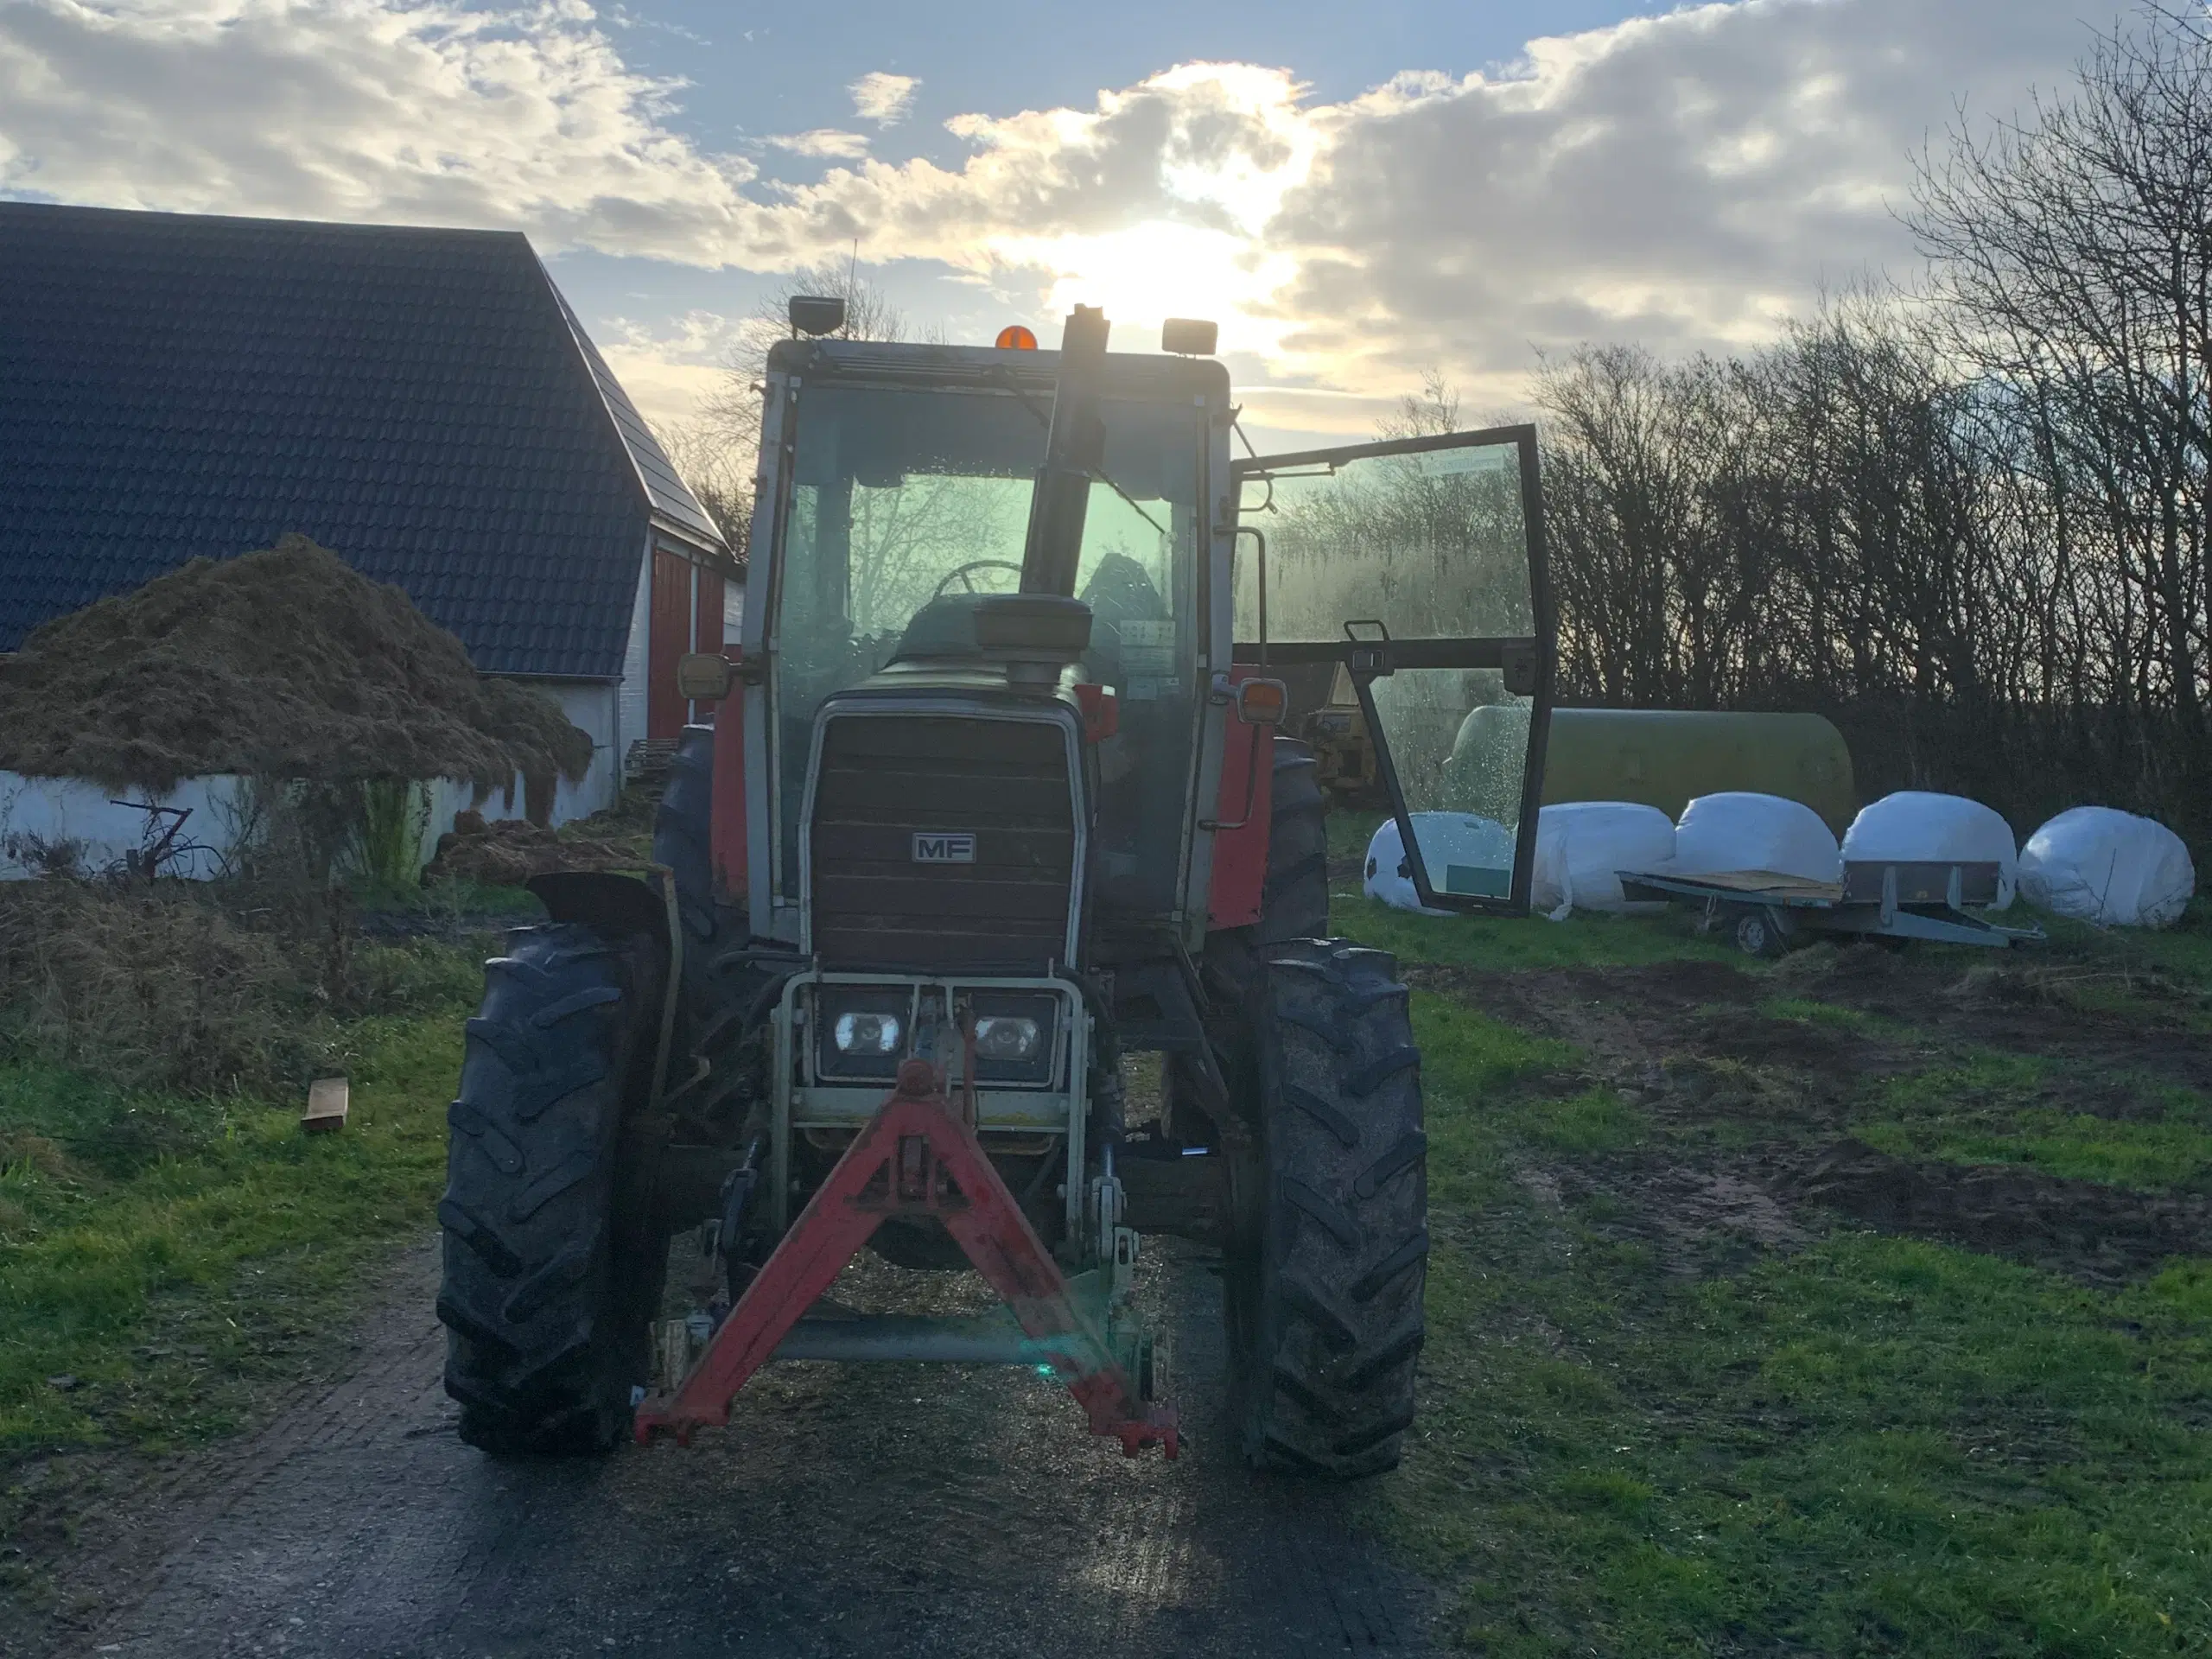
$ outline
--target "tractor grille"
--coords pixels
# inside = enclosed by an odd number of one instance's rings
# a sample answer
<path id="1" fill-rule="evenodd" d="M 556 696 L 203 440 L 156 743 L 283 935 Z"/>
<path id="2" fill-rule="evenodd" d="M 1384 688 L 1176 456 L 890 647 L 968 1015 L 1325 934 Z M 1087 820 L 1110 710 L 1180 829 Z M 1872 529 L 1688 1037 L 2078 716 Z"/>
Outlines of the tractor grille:
<path id="1" fill-rule="evenodd" d="M 826 966 L 918 971 L 1039 973 L 1065 956 L 1075 856 L 1074 810 L 1065 733 L 1058 723 L 932 715 L 842 715 L 830 718 L 823 737 L 810 842 L 812 947 Z"/>

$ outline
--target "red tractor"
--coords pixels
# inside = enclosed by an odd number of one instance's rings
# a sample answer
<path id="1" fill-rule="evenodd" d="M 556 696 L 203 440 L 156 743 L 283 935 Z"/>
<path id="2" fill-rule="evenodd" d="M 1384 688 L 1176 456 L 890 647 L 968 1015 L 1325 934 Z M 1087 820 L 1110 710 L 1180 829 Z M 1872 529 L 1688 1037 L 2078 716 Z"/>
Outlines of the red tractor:
<path id="1" fill-rule="evenodd" d="M 1438 909 L 1524 910 L 1551 671 L 1533 431 L 1518 427 L 1233 461 L 1236 411 L 1207 325 L 1170 323 L 1161 354 L 1108 354 L 1103 315 L 1078 307 L 1058 352 L 839 340 L 836 302 L 802 302 L 769 359 L 743 650 L 683 660 L 683 694 L 717 710 L 686 733 L 660 807 L 652 875 L 556 874 L 536 884 L 550 915 L 492 962 L 453 1108 L 440 1313 L 464 1439 L 494 1453 L 583 1452 L 727 1421 L 734 1393 L 770 1358 L 1025 1363 L 1066 1383 L 1096 1432 L 1174 1454 L 1179 1430 L 1129 1279 L 1141 1234 L 1174 1233 L 1220 1250 L 1241 1450 L 1255 1465 L 1345 1478 L 1391 1468 L 1413 1417 L 1427 1243 L 1421 1063 L 1392 957 L 1328 936 L 1328 837 L 1310 753 L 1283 735 L 1287 678 L 1326 681 L 1340 664 L 1357 690 L 1407 851 L 1402 873 Z M 861 1247 L 906 1268 L 976 1268 L 1003 1301 L 988 1318 L 855 1317 L 823 1294 Z M 1527 766 L 1497 784 L 1494 817 L 1437 811 L 1441 765 L 1471 708 L 1503 703 L 1530 733 Z M 716 1287 L 683 1317 L 663 1317 L 671 1239 L 696 1229 Z M 1123 1062 L 1143 1050 L 1161 1055 L 1160 1109 L 1132 1122 Z"/>

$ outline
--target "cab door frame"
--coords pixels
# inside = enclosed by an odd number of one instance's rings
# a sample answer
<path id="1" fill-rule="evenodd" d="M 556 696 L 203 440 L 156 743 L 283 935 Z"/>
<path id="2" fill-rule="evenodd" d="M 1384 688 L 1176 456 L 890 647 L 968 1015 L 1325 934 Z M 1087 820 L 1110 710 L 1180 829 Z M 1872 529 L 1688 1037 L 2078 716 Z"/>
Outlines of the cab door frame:
<path id="1" fill-rule="evenodd" d="M 1548 575 L 1536 428 L 1522 424 L 1249 457 L 1230 463 L 1237 493 L 1239 529 L 1265 531 L 1263 502 L 1256 508 L 1245 503 L 1246 486 L 1291 474 L 1329 474 L 1357 461 L 1462 448 L 1512 447 L 1516 451 L 1534 632 L 1533 635 L 1392 637 L 1382 623 L 1356 617 L 1340 618 L 1346 636 L 1339 641 L 1236 639 L 1232 655 L 1238 665 L 1344 664 L 1351 677 L 1406 853 L 1408 873 L 1422 905 L 1433 909 L 1513 915 L 1528 913 L 1556 663 L 1556 620 Z M 1375 699 L 1372 683 L 1404 669 L 1487 669 L 1502 672 L 1510 693 L 1529 698 L 1530 726 L 1509 892 L 1501 897 L 1440 890 L 1431 880 L 1412 823 L 1412 812 Z M 1279 573 L 1267 570 L 1262 550 L 1262 580 L 1280 580 Z"/>

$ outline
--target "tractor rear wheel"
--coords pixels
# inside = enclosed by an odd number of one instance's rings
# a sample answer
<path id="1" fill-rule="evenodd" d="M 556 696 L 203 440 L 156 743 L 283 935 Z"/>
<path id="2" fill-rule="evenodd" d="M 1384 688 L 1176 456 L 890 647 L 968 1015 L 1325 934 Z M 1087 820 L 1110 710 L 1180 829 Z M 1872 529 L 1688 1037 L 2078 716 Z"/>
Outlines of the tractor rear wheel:
<path id="1" fill-rule="evenodd" d="M 657 1307 L 665 1255 L 646 1217 L 624 1213 L 616 1169 L 624 1106 L 650 1062 L 652 1018 L 659 993 L 655 946 L 644 938 L 609 940 L 585 925 L 563 924 L 517 931 L 507 955 L 486 963 L 487 988 L 480 1016 L 469 1021 L 459 1097 L 449 1107 L 448 1186 L 439 1205 L 445 1270 L 436 1312 L 449 1330 L 446 1389 L 461 1406 L 461 1438 L 493 1453 L 569 1453 L 608 1450 L 628 1428 L 632 1387 L 648 1381 L 650 1321 Z"/>
<path id="2" fill-rule="evenodd" d="M 1414 1420 L 1415 1361 L 1424 1337 L 1422 1303 L 1427 1251 L 1425 1149 L 1418 1053 L 1412 1039 L 1406 992 L 1389 955 L 1338 940 L 1302 940 L 1267 947 L 1249 994 L 1257 1142 L 1243 1157 L 1243 1230 L 1227 1254 L 1225 1278 L 1234 1408 L 1246 1459 L 1260 1467 L 1350 1479 L 1395 1467 L 1404 1433 Z"/>

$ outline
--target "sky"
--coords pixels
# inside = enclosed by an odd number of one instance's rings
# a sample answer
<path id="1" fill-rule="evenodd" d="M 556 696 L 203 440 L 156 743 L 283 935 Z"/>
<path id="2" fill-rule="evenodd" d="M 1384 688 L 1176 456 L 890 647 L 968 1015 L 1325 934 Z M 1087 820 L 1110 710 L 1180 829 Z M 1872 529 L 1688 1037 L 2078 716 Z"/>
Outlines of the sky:
<path id="1" fill-rule="evenodd" d="M 1637 341 L 1667 355 L 1758 346 L 1838 288 L 1917 271 L 1907 211 L 1914 156 L 1955 124 L 2006 115 L 2058 87 L 2123 0 L 1753 0 L 1679 8 L 1618 0 L 1367 0 L 1365 3 L 851 0 L 839 6 L 671 0 L 467 4 L 459 0 L 0 0 L 0 194 L 108 207 L 524 230 L 649 418 L 680 423 L 715 386 L 761 298 L 806 264 L 855 259 L 920 332 L 978 344 L 1019 321 L 1052 344 L 1071 303 L 1103 304 L 1119 349 L 1154 350 L 1166 316 L 1212 317 L 1253 432 L 1282 444 L 1364 434 L 1430 371 L 1443 372 L 1478 416 L 1516 413 L 1540 359 L 1587 341 Z"/>

